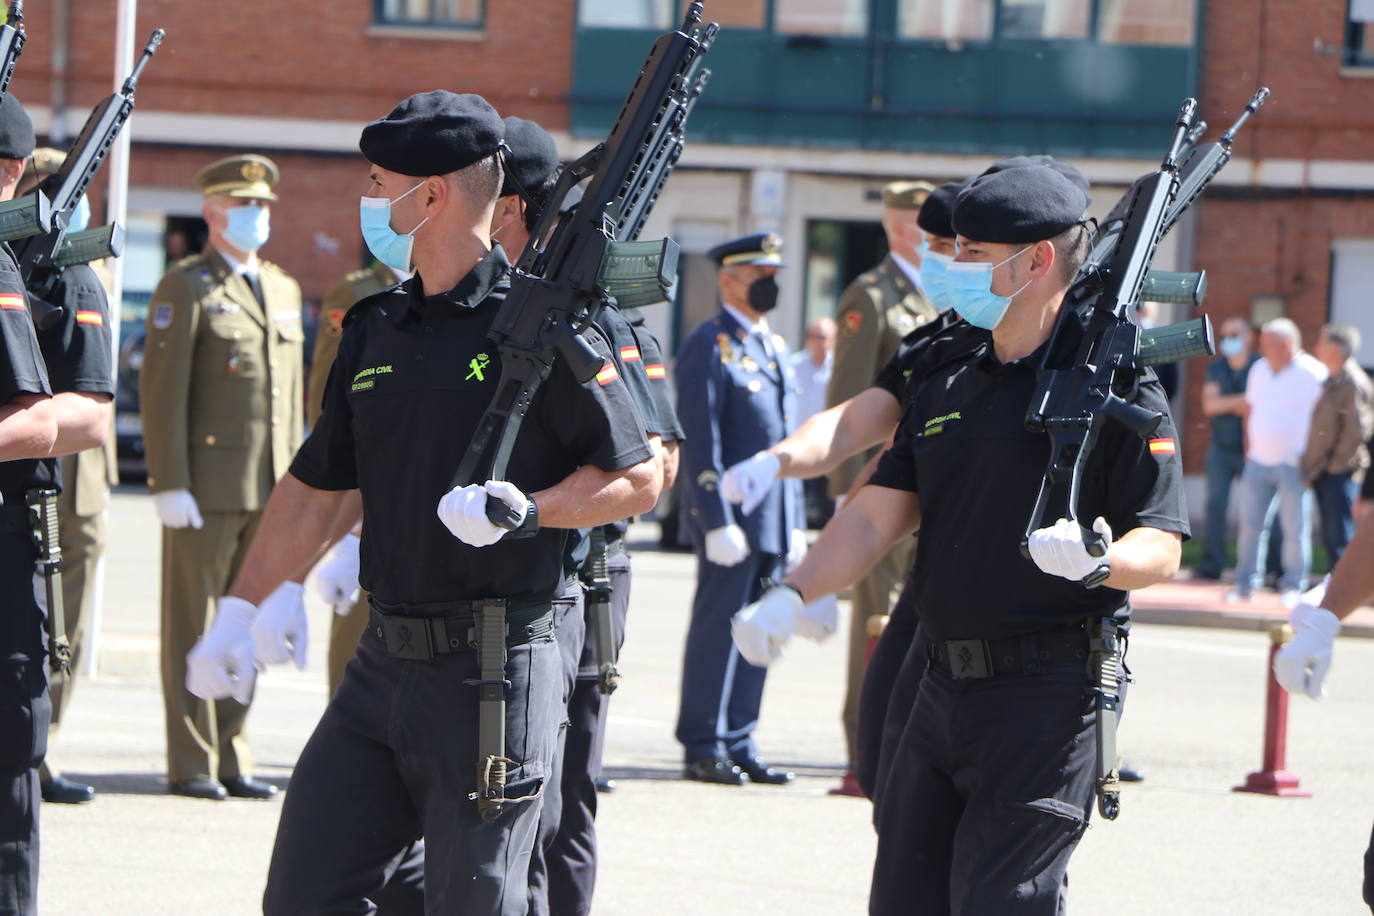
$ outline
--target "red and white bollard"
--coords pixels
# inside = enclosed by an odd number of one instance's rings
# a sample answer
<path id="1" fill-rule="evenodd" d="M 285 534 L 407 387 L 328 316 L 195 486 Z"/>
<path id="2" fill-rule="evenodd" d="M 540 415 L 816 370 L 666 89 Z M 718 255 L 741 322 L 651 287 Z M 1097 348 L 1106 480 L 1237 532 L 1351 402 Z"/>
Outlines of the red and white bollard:
<path id="1" fill-rule="evenodd" d="M 1234 786 L 1233 791 L 1285 797 L 1311 797 L 1311 792 L 1299 788 L 1299 776 L 1286 770 L 1286 756 L 1288 693 L 1277 682 L 1273 674 L 1273 660 L 1277 652 L 1292 636 L 1291 627 L 1285 623 L 1270 629 L 1271 645 L 1266 673 L 1267 690 L 1266 699 L 1265 728 L 1262 769 L 1248 774 L 1243 785 Z"/>
<path id="2" fill-rule="evenodd" d="M 871 659 L 872 655 L 889 619 L 887 615 L 874 615 L 869 617 L 866 626 L 867 641 L 865 655 L 865 668 Z M 856 774 L 851 770 L 844 774 L 841 786 L 829 790 L 828 794 L 838 796 L 865 797 L 858 784 Z"/>

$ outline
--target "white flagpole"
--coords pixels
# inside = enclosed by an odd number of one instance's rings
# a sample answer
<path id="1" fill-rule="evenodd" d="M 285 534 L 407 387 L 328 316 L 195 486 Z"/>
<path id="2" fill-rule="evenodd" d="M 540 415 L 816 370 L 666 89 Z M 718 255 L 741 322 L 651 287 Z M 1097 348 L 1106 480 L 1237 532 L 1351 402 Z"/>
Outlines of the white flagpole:
<path id="1" fill-rule="evenodd" d="M 106 218 L 127 227 L 127 206 L 130 139 L 135 119 L 132 115 L 116 139 L 109 156 L 109 179 Z M 118 0 L 115 36 L 113 87 L 117 93 L 134 65 L 137 0 Z M 106 557 L 102 555 L 95 568 L 95 587 L 86 636 L 87 642 L 82 662 L 83 674 L 91 678 L 97 673 L 103 603 Z M 120 346 L 120 324 L 123 296 L 123 258 L 115 258 L 110 261 L 113 294 L 110 304 L 110 324 L 112 339 L 111 365 L 117 375 Z M 109 511 L 105 511 L 107 532 Z"/>

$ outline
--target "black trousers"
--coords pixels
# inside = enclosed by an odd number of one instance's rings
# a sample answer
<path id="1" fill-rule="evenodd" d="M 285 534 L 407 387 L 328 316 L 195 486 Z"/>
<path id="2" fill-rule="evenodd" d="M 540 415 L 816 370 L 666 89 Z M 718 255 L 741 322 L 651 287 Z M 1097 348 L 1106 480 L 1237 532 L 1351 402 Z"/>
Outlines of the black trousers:
<path id="1" fill-rule="evenodd" d="M 494 823 L 483 823 L 469 794 L 475 789 L 478 724 L 476 688 L 465 682 L 478 678 L 478 658 L 472 651 L 446 655 L 425 662 L 390 658 L 370 627 L 298 762 L 284 803 L 264 896 L 265 914 L 366 914 L 374 912 L 372 901 L 398 865 L 398 853 L 422 835 L 425 841 L 425 911 L 432 916 L 525 916 L 528 906 L 527 880 L 545 783 L 552 763 L 563 683 L 557 648 L 552 634 L 510 648 L 505 674 L 510 683 L 506 707 L 506 754 L 518 764 L 509 772 L 506 807 Z"/>
<path id="2" fill-rule="evenodd" d="M 568 706 L 568 725 L 561 772 L 561 815 L 558 829 L 546 852 L 548 872 L 548 899 L 550 916 L 586 916 L 590 914 L 597 869 L 597 850 L 595 824 L 598 801 L 596 781 L 600 778 L 610 697 L 601 693 L 597 686 L 598 661 L 595 649 L 595 622 L 589 619 L 578 675 Z M 622 551 L 608 557 L 608 570 L 612 585 L 612 618 L 616 648 L 623 646 L 630 598 L 631 568 L 629 555 Z"/>
<path id="3" fill-rule="evenodd" d="M 890 612 L 888 622 L 877 643 L 866 667 L 861 692 L 855 747 L 855 773 L 860 789 L 868 798 L 876 800 L 876 792 L 890 761 L 891 748 L 884 757 L 884 738 L 890 708 L 900 715 L 899 727 L 903 724 L 926 663 L 922 654 L 914 679 L 907 681 L 903 667 L 916 636 L 919 624 L 912 582 L 913 570 L 908 570 L 903 590 Z M 893 698 L 900 684 L 903 697 Z"/>
<path id="4" fill-rule="evenodd" d="M 1093 802 L 1095 712 L 1084 666 L 1067 664 L 1038 675 L 956 680 L 934 666 L 925 672 L 897 746 L 876 813 L 878 844 L 870 900 L 871 916 L 1057 916 L 1063 911 L 1066 865 L 1087 824 Z"/>
<path id="5" fill-rule="evenodd" d="M 45 636 L 45 605 L 42 582 L 35 574 L 36 551 L 28 531 L 11 531 L 0 534 L 0 916 L 30 916 L 36 914 L 39 864 L 39 790 L 38 767 L 45 755 L 51 715 Z"/>
<path id="6" fill-rule="evenodd" d="M 1363 900 L 1370 908 L 1374 914 L 1374 834 L 1372 834 L 1370 844 L 1366 852 L 1364 860 Z"/>

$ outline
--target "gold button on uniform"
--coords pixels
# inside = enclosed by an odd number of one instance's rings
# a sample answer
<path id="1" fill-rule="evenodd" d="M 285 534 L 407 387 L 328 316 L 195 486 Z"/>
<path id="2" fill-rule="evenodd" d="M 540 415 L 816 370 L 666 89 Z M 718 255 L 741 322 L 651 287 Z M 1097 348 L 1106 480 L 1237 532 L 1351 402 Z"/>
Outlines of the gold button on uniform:
<path id="1" fill-rule="evenodd" d="M 212 434 L 205 436 L 205 443 L 212 446 L 216 444 L 216 437 Z"/>

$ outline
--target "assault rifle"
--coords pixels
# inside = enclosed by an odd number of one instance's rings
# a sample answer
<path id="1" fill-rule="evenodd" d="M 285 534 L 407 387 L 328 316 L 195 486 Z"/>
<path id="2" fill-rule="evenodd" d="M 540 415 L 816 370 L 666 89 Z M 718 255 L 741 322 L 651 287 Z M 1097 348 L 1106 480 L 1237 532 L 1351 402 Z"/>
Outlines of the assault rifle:
<path id="1" fill-rule="evenodd" d="M 512 447 L 537 389 L 550 374 L 555 359 L 562 359 L 580 382 L 587 383 L 603 369 L 604 361 L 582 335 L 606 306 L 632 306 L 663 299 L 676 280 L 678 248 L 671 239 L 648 243 L 628 241 L 638 232 L 681 151 L 685 118 L 706 80 L 699 66 L 719 27 L 702 23 L 703 2 L 692 2 L 680 28 L 657 38 L 606 140 L 564 170 L 513 273 L 511 287 L 487 335 L 501 357 L 501 371 L 496 391 L 454 476 L 453 486 L 504 478 Z M 484 605 L 478 622 L 481 668 L 478 681 L 479 737 L 475 801 L 484 822 L 498 817 L 505 803 L 506 759 L 504 731 L 504 606 Z M 486 512 L 493 523 L 514 531 L 519 518 L 503 501 L 488 498 Z M 590 178 L 579 207 L 560 221 L 561 204 L 574 186 Z"/>
<path id="2" fill-rule="evenodd" d="M 23 23 L 23 0 L 14 0 L 10 3 L 6 23 L 0 27 L 0 96 L 7 92 L 19 58 L 22 53 L 27 38 Z"/>
<path id="3" fill-rule="evenodd" d="M 34 309 L 34 322 L 41 330 L 53 326 L 61 317 L 61 308 L 46 302 L 67 267 L 106 257 L 118 257 L 123 248 L 123 229 L 116 223 L 76 233 L 67 233 L 68 221 L 134 108 L 137 80 L 166 35 L 161 28 L 153 32 L 137 64 L 118 92 L 112 93 L 92 111 L 70 149 L 62 168 L 31 193 L 16 201 L 0 205 L 0 240 L 15 241 L 14 252 Z M 42 210 L 43 202 L 50 204 L 50 227 L 45 230 L 32 224 L 21 226 L 23 215 Z"/>

